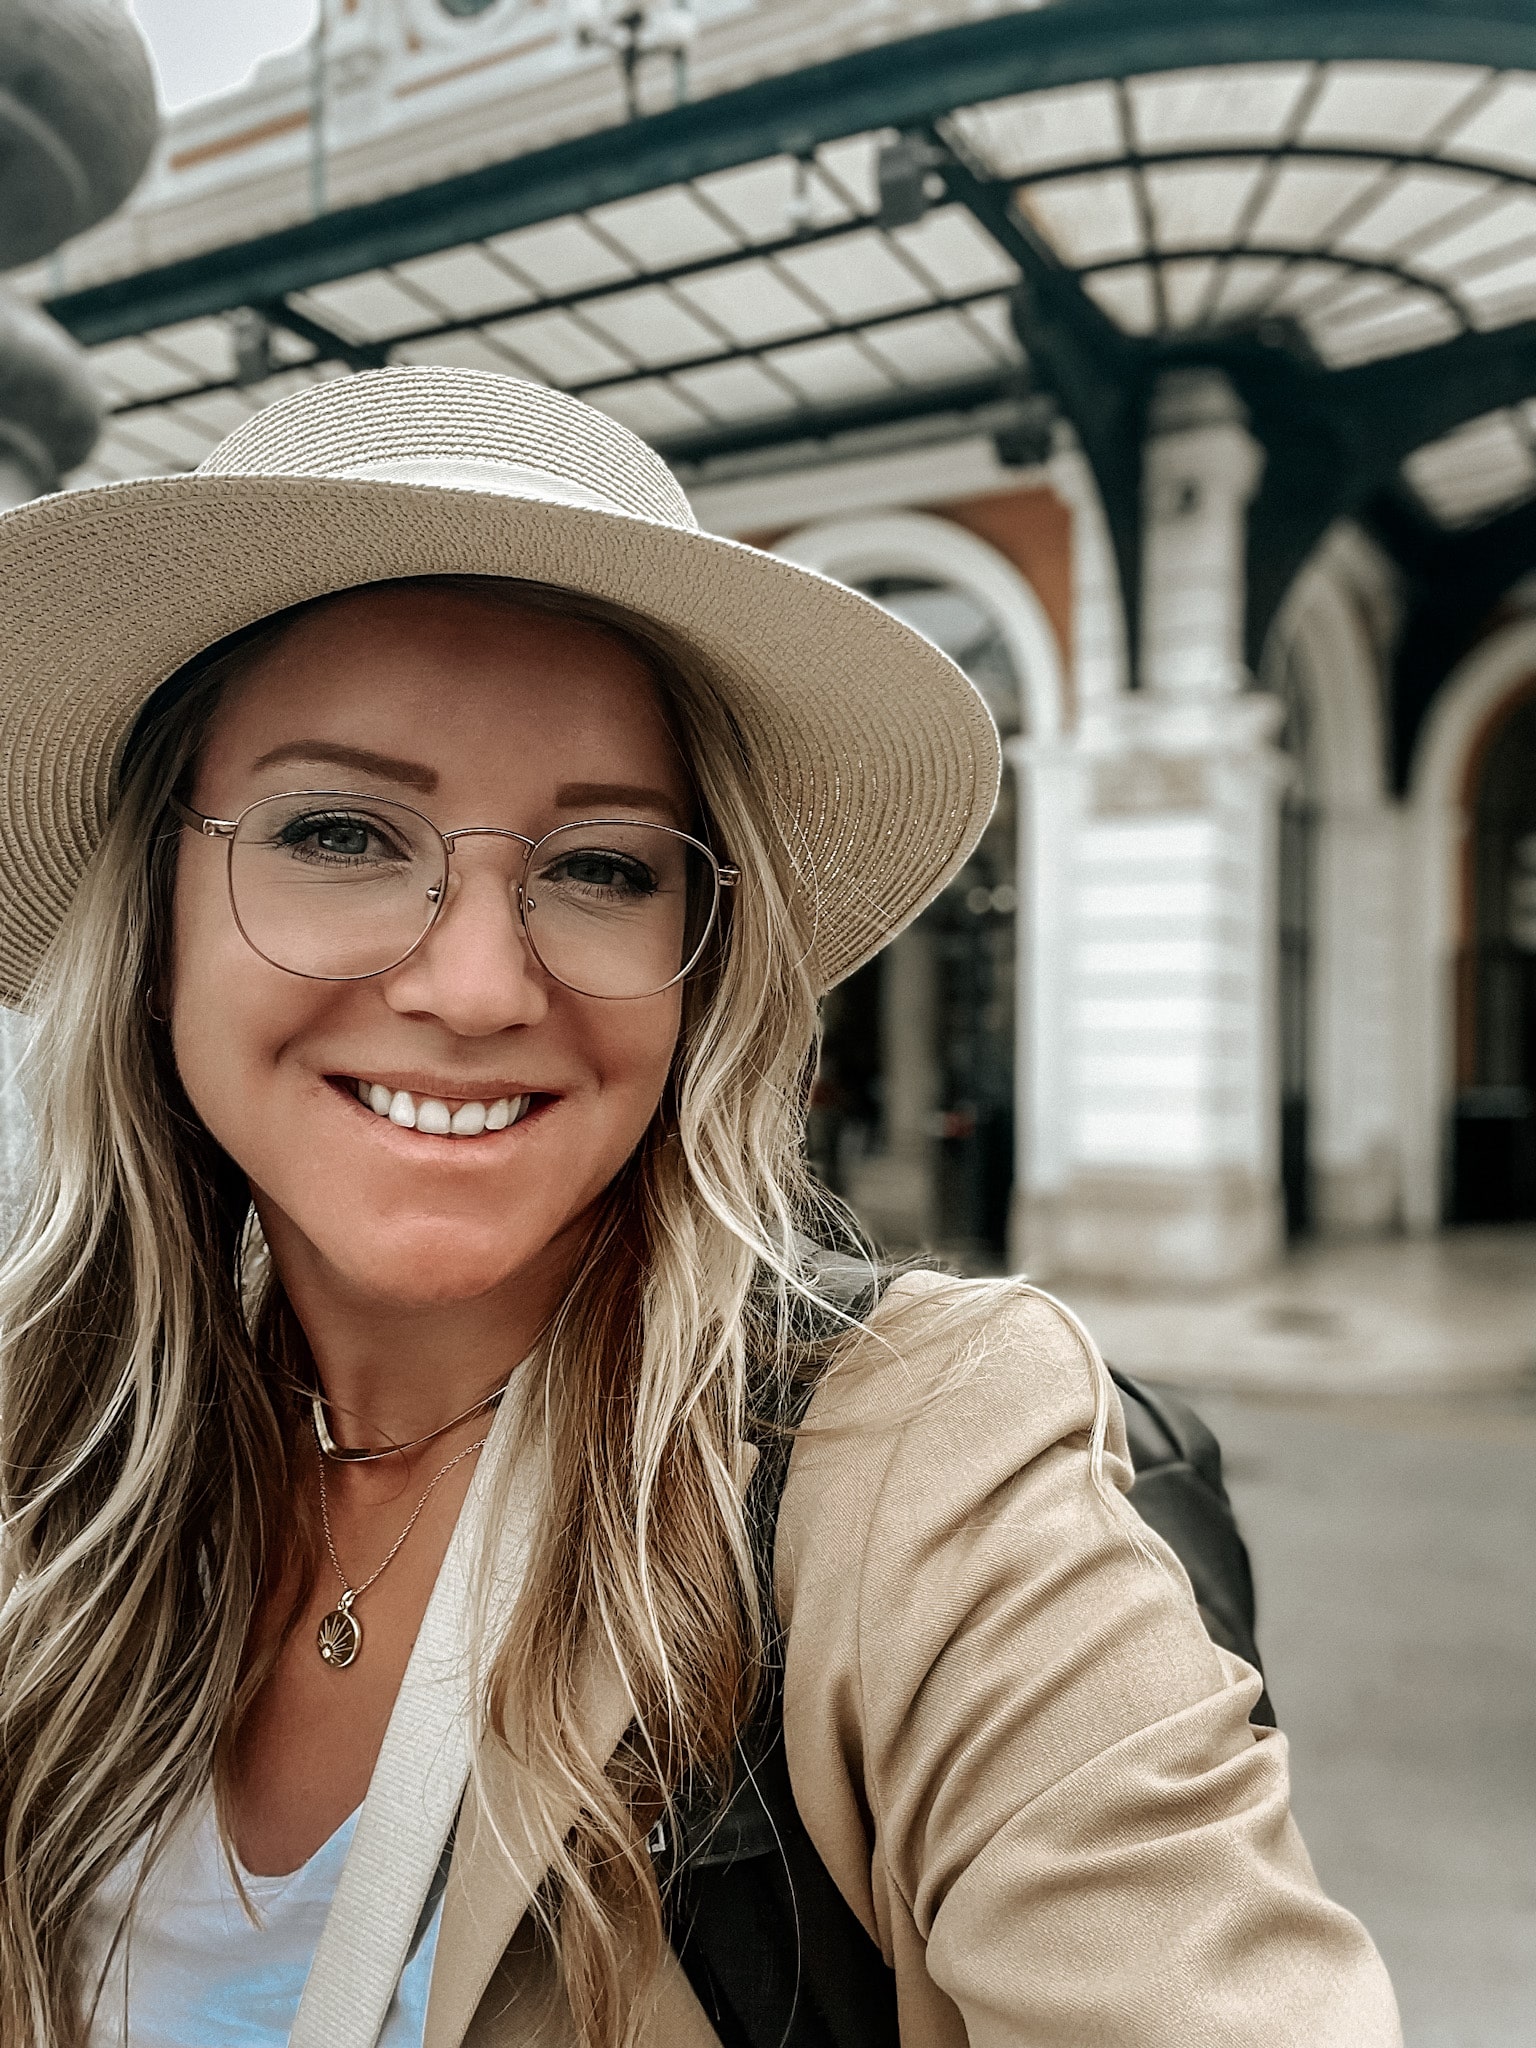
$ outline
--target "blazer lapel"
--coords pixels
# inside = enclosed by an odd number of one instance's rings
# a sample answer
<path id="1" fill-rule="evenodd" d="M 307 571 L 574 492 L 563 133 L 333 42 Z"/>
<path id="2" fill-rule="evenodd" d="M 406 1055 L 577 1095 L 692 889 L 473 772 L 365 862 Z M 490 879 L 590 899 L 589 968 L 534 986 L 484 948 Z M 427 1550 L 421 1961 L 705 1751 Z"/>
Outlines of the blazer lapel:
<path id="1" fill-rule="evenodd" d="M 480 1743 L 479 1772 L 483 1796 L 472 1778 L 463 1803 L 445 1891 L 422 2048 L 459 2048 L 494 1971 L 547 1871 L 521 1823 L 516 1781 L 517 1765 L 501 1745 L 487 1738 Z M 631 1702 L 607 1644 L 590 1654 L 581 1691 L 580 1715 L 592 1754 L 610 1759 L 632 1717 Z M 573 1799 L 568 1814 L 555 1813 L 555 1824 L 563 1830 L 576 1822 L 577 1806 Z"/>

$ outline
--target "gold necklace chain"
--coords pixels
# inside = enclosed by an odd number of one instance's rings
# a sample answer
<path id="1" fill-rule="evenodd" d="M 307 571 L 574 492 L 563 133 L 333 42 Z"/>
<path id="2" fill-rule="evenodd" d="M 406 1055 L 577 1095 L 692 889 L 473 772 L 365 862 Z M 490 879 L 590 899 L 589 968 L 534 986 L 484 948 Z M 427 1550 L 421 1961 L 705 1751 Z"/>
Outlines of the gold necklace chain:
<path id="1" fill-rule="evenodd" d="M 421 1448 L 449 1432 L 463 1422 L 502 1399 L 510 1382 L 506 1382 L 447 1422 L 422 1436 L 401 1445 L 388 1445 L 376 1449 L 339 1447 L 333 1440 L 327 1423 L 323 1396 L 317 1391 L 311 1394 L 312 1423 L 322 1458 L 339 1463 L 360 1463 L 373 1462 Z"/>
<path id="2" fill-rule="evenodd" d="M 323 1529 L 330 1560 L 343 1590 L 337 1606 L 322 1618 L 317 1633 L 317 1649 L 322 1660 L 334 1668 L 345 1669 L 355 1662 L 362 1644 L 363 1627 L 353 1611 L 356 1601 L 376 1582 L 402 1548 L 438 1483 L 457 1465 L 484 1447 L 489 1437 L 483 1437 L 460 1451 L 442 1466 L 429 1483 L 388 1553 L 374 1571 L 357 1587 L 350 1586 L 337 1556 L 329 1515 L 324 1456 L 318 1466 Z"/>

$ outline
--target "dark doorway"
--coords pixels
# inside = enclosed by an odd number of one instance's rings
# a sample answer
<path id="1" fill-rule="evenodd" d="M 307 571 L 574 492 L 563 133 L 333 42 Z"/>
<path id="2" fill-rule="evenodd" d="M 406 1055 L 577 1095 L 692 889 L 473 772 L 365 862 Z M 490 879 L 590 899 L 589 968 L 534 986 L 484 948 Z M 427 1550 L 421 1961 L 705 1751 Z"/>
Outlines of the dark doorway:
<path id="1" fill-rule="evenodd" d="M 1457 961 L 1457 1088 L 1451 1148 L 1450 1216 L 1453 1222 L 1499 1222 L 1536 1218 L 1536 696 L 1528 695 L 1505 715 L 1483 748 L 1470 792 L 1471 830 L 1467 853 L 1465 940 Z"/>
<path id="2" fill-rule="evenodd" d="M 997 1268 L 1005 1259 L 1013 1164 L 1017 861 L 1014 777 L 1008 772 L 993 821 L 968 864 L 908 933 L 826 999 L 822 1058 L 810 1118 L 811 1157 L 824 1180 L 854 1206 L 876 1239 L 895 1251 L 932 1247 L 970 1268 Z M 946 650 L 978 685 L 1005 736 L 1020 730 L 1020 681 L 992 615 L 969 593 L 937 581 L 894 577 L 864 583 L 868 593 Z"/>
<path id="3" fill-rule="evenodd" d="M 1285 715 L 1278 741 L 1291 763 L 1292 777 L 1282 796 L 1278 831 L 1278 953 L 1277 966 L 1280 1172 L 1286 1231 L 1292 1241 L 1308 1233 L 1314 1221 L 1310 1159 L 1311 1014 L 1313 987 L 1316 809 L 1311 787 L 1312 740 L 1307 689 L 1299 648 L 1289 649 L 1276 680 Z"/>

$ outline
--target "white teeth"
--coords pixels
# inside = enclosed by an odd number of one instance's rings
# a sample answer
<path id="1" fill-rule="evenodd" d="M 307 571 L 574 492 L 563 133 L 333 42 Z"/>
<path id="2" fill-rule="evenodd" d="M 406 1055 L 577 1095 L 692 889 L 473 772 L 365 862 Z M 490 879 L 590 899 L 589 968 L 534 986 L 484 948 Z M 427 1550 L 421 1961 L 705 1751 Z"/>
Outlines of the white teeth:
<path id="1" fill-rule="evenodd" d="M 360 1101 L 396 1126 L 438 1136 L 475 1137 L 485 1132 L 499 1132 L 520 1121 L 528 1109 L 531 1097 L 526 1094 L 500 1098 L 493 1102 L 465 1101 L 451 1112 L 445 1100 L 427 1097 L 419 1102 L 408 1090 L 391 1090 L 381 1084 L 358 1079 L 352 1084 Z"/>

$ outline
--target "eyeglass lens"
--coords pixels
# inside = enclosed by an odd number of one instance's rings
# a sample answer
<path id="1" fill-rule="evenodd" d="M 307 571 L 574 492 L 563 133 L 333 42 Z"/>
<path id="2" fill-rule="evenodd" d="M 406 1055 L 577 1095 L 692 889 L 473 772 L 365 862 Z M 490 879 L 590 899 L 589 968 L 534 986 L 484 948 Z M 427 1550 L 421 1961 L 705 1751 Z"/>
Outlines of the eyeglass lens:
<path id="1" fill-rule="evenodd" d="M 233 911 L 248 942 L 271 963 L 299 975 L 323 979 L 367 978 L 403 961 L 431 925 L 449 876 L 448 848 L 432 824 L 411 809 L 382 799 L 308 792 L 263 799 L 245 811 L 230 842 L 229 875 Z M 592 997 L 637 997 L 662 990 L 693 966 L 715 915 L 718 887 L 716 869 L 703 849 L 669 828 L 640 823 L 607 822 L 562 827 L 539 840 L 524 878 L 523 922 L 532 949 L 551 977 Z M 515 854 L 513 885 L 522 873 L 523 848 L 508 840 Z"/>

